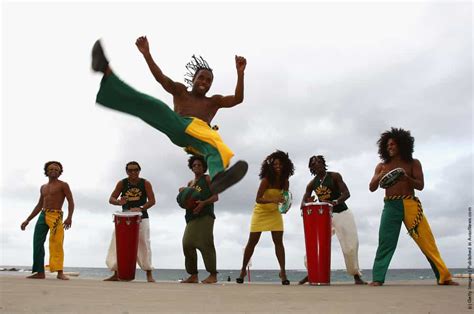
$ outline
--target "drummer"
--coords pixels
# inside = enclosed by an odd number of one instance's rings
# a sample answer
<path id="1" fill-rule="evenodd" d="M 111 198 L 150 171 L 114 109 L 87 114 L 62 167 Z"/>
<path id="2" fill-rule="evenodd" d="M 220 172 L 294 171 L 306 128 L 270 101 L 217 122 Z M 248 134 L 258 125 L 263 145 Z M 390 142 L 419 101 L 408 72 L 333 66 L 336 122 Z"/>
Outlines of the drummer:
<path id="1" fill-rule="evenodd" d="M 397 168 L 403 168 L 401 177 L 391 186 L 386 188 L 383 209 L 379 231 L 379 242 L 373 267 L 373 281 L 370 286 L 383 286 L 387 270 L 397 245 L 402 221 L 410 234 L 428 260 L 435 274 L 438 285 L 459 285 L 451 279 L 451 274 L 442 260 L 429 225 L 422 209 L 420 200 L 415 195 L 414 189 L 421 191 L 424 187 L 424 181 L 422 167 L 420 161 L 412 157 L 414 149 L 414 140 L 409 131 L 399 128 L 391 128 L 391 130 L 383 132 L 377 143 L 379 147 L 378 152 L 382 162 L 377 165 L 373 176 L 369 184 L 369 189 L 372 193 L 378 189 L 380 180 L 389 172 Z"/>
<path id="2" fill-rule="evenodd" d="M 152 263 L 152 255 L 150 243 L 150 235 L 149 218 L 147 210 L 155 205 L 155 198 L 151 183 L 147 180 L 139 176 L 141 169 L 140 165 L 136 161 L 132 161 L 126 164 L 126 172 L 128 177 L 121 180 L 117 184 L 109 199 L 110 204 L 118 206 L 122 206 L 122 211 L 127 212 L 142 212 L 139 230 L 139 239 L 137 255 L 137 262 L 141 269 L 146 271 L 147 282 L 155 282 L 152 273 L 153 268 Z M 115 273 L 110 277 L 103 280 L 105 281 L 118 281 L 116 245 L 115 231 L 114 230 L 106 259 L 106 265 Z"/>
<path id="3" fill-rule="evenodd" d="M 327 171 L 327 166 L 324 156 L 320 155 L 309 158 L 309 167 L 311 174 L 315 176 L 308 184 L 303 199 L 302 207 L 304 202 L 313 202 L 315 198 L 311 195 L 314 190 L 320 202 L 326 202 L 333 205 L 332 227 L 338 237 L 343 253 L 348 274 L 353 276 L 355 284 L 362 285 L 367 283 L 361 279 L 361 274 L 358 261 L 358 250 L 359 244 L 356 226 L 353 214 L 347 206 L 345 202 L 350 196 L 348 188 L 339 173 Z M 307 276 L 298 282 L 304 285 L 308 280 Z"/>

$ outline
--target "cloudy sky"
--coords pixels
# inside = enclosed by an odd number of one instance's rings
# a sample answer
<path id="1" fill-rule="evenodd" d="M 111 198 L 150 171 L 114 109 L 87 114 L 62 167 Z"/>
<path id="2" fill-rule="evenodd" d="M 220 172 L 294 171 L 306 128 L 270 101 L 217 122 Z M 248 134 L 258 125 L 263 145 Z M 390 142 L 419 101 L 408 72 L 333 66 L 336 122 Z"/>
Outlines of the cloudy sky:
<path id="1" fill-rule="evenodd" d="M 120 208 L 108 205 L 108 198 L 118 180 L 125 176 L 124 167 L 129 160 L 138 160 L 142 167 L 142 175 L 152 183 L 158 203 L 149 210 L 154 267 L 159 268 L 184 268 L 181 240 L 185 226 L 184 213 L 175 203 L 177 190 L 192 178 L 186 155 L 163 135 L 136 118 L 95 105 L 95 99 L 101 76 L 90 71 L 90 50 L 95 40 L 100 37 L 113 68 L 121 78 L 135 88 L 171 104 L 173 100 L 154 80 L 134 43 L 138 36 L 147 35 L 154 58 L 168 76 L 183 83 L 185 66 L 193 53 L 204 56 L 214 70 L 215 79 L 209 94 L 232 94 L 236 80 L 234 54 L 245 56 L 248 61 L 245 78 L 245 101 L 237 107 L 221 110 L 214 119 L 224 140 L 236 153 L 235 159 L 246 159 L 251 167 L 243 181 L 223 194 L 216 206 L 215 240 L 219 269 L 240 268 L 243 248 L 247 241 L 251 215 L 259 182 L 258 175 L 261 161 L 276 148 L 288 152 L 297 168 L 289 184 L 296 200 L 300 199 L 311 176 L 307 168 L 307 159 L 314 154 L 325 155 L 330 169 L 341 173 L 352 194 L 347 203 L 355 215 L 360 241 L 359 257 L 361 268 L 371 268 L 376 251 L 383 192 L 369 193 L 368 184 L 378 161 L 376 142 L 382 132 L 393 126 L 410 130 L 415 138 L 415 156 L 422 162 L 425 178 L 425 189 L 418 193 L 447 267 L 467 267 L 467 215 L 473 199 L 472 94 L 472 4 L 468 2 L 350 2 L 252 3 L 126 3 L 105 2 L 101 4 L 40 2 L 16 3 L 2 1 L 1 212 L 0 222 L 1 250 L 0 265 L 31 265 L 34 221 L 22 232 L 19 225 L 28 216 L 38 200 L 40 186 L 47 181 L 43 174 L 43 164 L 49 160 L 60 160 L 64 167 L 62 179 L 70 184 L 76 204 L 72 228 L 65 234 L 65 266 L 105 267 L 105 257 L 113 228 L 112 213 Z M 305 251 L 302 219 L 295 205 L 284 217 L 287 269 L 302 269 Z M 398 247 L 391 264 L 392 268 L 428 268 L 429 264 L 403 228 Z M 254 269 L 278 269 L 270 234 L 264 233 L 252 259 Z M 340 245 L 333 237 L 332 268 L 344 268 Z"/>

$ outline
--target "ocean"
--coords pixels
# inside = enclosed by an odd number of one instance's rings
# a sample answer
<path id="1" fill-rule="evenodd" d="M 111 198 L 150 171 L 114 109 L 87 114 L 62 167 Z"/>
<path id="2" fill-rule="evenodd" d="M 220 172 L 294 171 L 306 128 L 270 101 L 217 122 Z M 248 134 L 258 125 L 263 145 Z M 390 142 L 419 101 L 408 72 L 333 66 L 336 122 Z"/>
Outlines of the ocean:
<path id="1" fill-rule="evenodd" d="M 389 269 L 387 274 L 386 281 L 413 280 L 426 280 L 435 281 L 435 275 L 431 269 Z M 113 273 L 106 268 L 66 267 L 63 271 L 68 272 L 79 273 L 79 278 L 96 279 L 101 280 L 110 276 Z M 154 278 L 159 281 L 176 281 L 189 277 L 184 269 L 155 269 L 153 272 Z M 264 270 L 250 269 L 250 282 L 279 283 L 278 270 Z M 1 266 L 0 270 L 8 272 L 10 274 L 16 274 L 26 276 L 31 272 L 31 267 L 19 266 Z M 347 274 L 345 270 L 331 270 L 331 282 L 352 282 L 353 278 Z M 234 282 L 239 275 L 239 270 L 225 270 L 219 270 L 218 279 L 221 283 L 229 280 Z M 287 276 L 290 281 L 296 283 L 306 275 L 306 270 L 287 270 Z M 371 269 L 362 270 L 362 278 L 366 281 L 372 281 L 372 273 Z M 137 268 L 135 280 L 146 280 L 145 272 Z M 450 268 L 450 272 L 454 275 L 459 273 L 463 274 L 467 273 L 467 269 L 463 268 Z M 204 270 L 199 270 L 199 274 L 200 280 L 205 279 L 209 274 Z M 249 278 L 245 278 L 246 283 Z"/>

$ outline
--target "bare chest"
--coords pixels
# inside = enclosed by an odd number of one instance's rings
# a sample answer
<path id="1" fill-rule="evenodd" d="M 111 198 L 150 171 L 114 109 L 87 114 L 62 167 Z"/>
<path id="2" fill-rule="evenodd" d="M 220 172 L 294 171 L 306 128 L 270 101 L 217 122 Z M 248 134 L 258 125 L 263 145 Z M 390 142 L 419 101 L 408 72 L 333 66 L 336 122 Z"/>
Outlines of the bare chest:
<path id="1" fill-rule="evenodd" d="M 186 117 L 196 117 L 208 123 L 210 123 L 214 117 L 217 111 L 217 107 L 210 98 L 196 98 L 191 95 L 187 94 L 182 96 L 174 98 L 174 111 L 180 115 Z"/>
<path id="2" fill-rule="evenodd" d="M 63 188 L 61 183 L 55 183 L 53 184 L 47 184 L 42 187 L 42 194 L 45 199 L 51 199 L 62 198 L 64 197 L 64 193 Z"/>

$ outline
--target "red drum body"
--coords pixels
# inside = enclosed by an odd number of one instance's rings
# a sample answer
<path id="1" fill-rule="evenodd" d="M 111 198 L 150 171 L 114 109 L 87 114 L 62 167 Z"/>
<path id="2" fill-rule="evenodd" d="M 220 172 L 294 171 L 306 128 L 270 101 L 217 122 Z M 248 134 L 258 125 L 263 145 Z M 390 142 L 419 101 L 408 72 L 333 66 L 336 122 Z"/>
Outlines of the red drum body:
<path id="1" fill-rule="evenodd" d="M 313 203 L 306 203 L 302 210 L 305 237 L 308 277 L 308 283 L 314 285 L 330 285 L 331 252 L 331 231 L 332 226 L 331 222 L 332 210 L 332 204 L 321 202 L 317 202 Z"/>
<path id="2" fill-rule="evenodd" d="M 135 275 L 137 256 L 139 237 L 139 228 L 141 221 L 141 217 L 142 213 L 138 212 L 114 212 L 114 218 L 116 238 L 116 244 L 117 260 L 118 276 L 119 280 L 129 281 L 135 279 Z"/>

